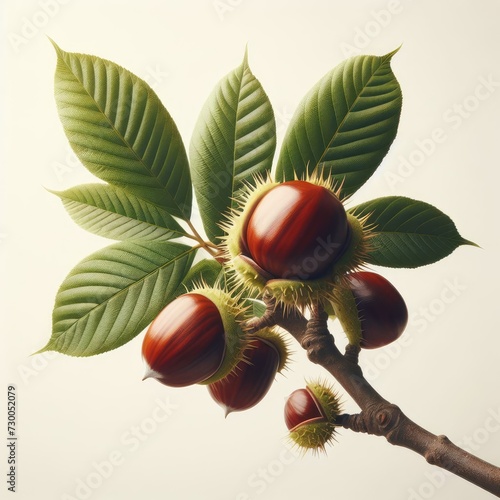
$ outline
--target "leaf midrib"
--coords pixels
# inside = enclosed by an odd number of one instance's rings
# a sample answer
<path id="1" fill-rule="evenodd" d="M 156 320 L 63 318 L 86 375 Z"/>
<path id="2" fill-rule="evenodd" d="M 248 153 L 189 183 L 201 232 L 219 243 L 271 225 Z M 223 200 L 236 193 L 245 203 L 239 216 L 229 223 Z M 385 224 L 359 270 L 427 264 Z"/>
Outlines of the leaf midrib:
<path id="1" fill-rule="evenodd" d="M 385 230 L 385 226 L 392 223 L 394 218 L 406 210 L 412 210 L 418 202 L 427 205 L 424 210 L 432 212 L 432 209 L 438 210 L 424 202 L 420 202 L 404 197 L 394 197 L 397 198 L 393 200 L 379 212 L 375 217 L 379 220 L 387 211 L 390 214 L 389 219 L 381 222 L 375 221 L 376 226 L 373 233 L 390 234 L 399 234 L 420 235 L 440 237 L 442 235 L 436 235 L 431 233 L 415 232 L 420 226 L 436 221 L 442 225 L 448 232 L 454 229 L 456 233 L 456 227 L 449 228 L 449 222 L 453 221 L 442 221 L 443 217 L 448 217 L 442 213 L 433 215 L 431 218 L 423 221 L 418 221 L 418 227 L 412 230 L 401 229 L 397 228 L 389 230 Z M 393 205 L 404 199 L 415 202 L 410 205 L 404 206 L 401 208 L 396 207 L 396 214 L 393 213 L 394 209 Z M 403 224 L 406 224 L 413 219 L 417 219 L 422 216 L 422 210 L 417 213 L 413 213 L 410 218 L 406 219 Z M 376 210 L 368 211 L 368 220 L 374 216 Z M 370 208 L 370 201 L 366 205 L 361 211 L 361 216 L 365 210 Z M 360 207 L 355 207 L 349 211 L 353 213 Z M 444 237 L 450 240 L 454 239 L 445 235 Z M 458 241 L 461 241 L 461 236 Z M 456 235 L 451 235 L 455 237 Z"/>
<path id="2" fill-rule="evenodd" d="M 174 263 L 191 252 L 197 249 L 199 247 L 189 247 L 189 249 L 162 265 L 155 268 L 155 269 L 148 273 L 139 280 L 135 281 L 111 296 L 101 303 L 97 304 L 84 315 L 77 319 L 69 326 L 56 337 L 53 339 L 55 343 L 63 335 L 67 333 L 81 321 L 91 314 L 97 309 L 105 305 L 111 300 L 123 293 L 128 292 L 130 288 L 138 284 L 143 282 L 159 270 L 169 265 Z M 136 244 L 134 245 L 141 246 Z"/>
<path id="3" fill-rule="evenodd" d="M 243 82 L 245 74 L 246 68 L 247 70 L 246 57 L 241 66 L 241 78 L 239 82 L 235 113 L 235 119 L 233 139 L 233 156 L 232 166 L 231 187 L 231 193 L 234 193 L 235 189 L 236 173 L 236 141 L 238 118 L 238 111 L 240 103 L 240 97 L 242 92 Z"/>
<path id="4" fill-rule="evenodd" d="M 160 229 L 160 230 L 174 233 L 180 235 L 177 237 L 184 237 L 188 236 L 185 232 L 181 232 L 177 230 L 162 226 L 132 217 L 108 209 L 104 209 L 97 206 L 93 204 L 87 202 L 83 202 L 67 197 L 63 197 L 63 203 L 70 203 L 78 205 L 75 207 L 78 211 L 82 210 L 86 207 L 91 210 L 94 211 L 94 210 L 99 211 L 106 215 L 106 217 L 116 217 L 121 218 L 126 220 L 124 224 L 128 222 L 128 221 L 147 225 L 148 227 Z M 79 209 L 78 207 L 83 207 Z"/>
<path id="5" fill-rule="evenodd" d="M 90 205 L 81 203 L 78 205 L 82 206 L 82 211 L 86 206 L 93 211 L 100 211 L 104 216 L 102 219 L 94 224 L 89 224 L 88 227 L 93 230 L 96 225 L 98 227 L 93 231 L 98 231 L 102 227 L 104 228 L 109 225 L 118 220 L 123 220 L 122 225 L 124 226 L 129 223 L 133 223 L 135 228 L 143 224 L 148 228 L 153 229 L 159 229 L 167 234 L 172 233 L 177 234 L 179 238 L 187 235 L 174 229 L 171 229 L 131 217 L 107 210 L 102 209 L 93 205 Z M 133 239 L 140 240 L 144 238 L 131 238 L 127 237 L 126 239 L 134 240 Z M 71 201 L 67 203 L 72 203 L 79 204 L 76 201 Z M 96 218 L 93 213 L 91 218 Z M 102 226 L 99 226 L 98 223 L 102 223 Z M 85 221 L 86 224 L 91 221 Z M 83 214 L 87 216 L 91 214 Z M 78 207 L 73 207 L 78 210 Z M 127 231 L 131 229 L 128 227 Z M 148 241 L 154 241 L 153 239 Z"/>
<path id="6" fill-rule="evenodd" d="M 392 57 L 392 53 L 381 58 L 381 63 L 376 69 L 362 88 L 355 99 L 352 104 L 349 108 L 341 122 L 338 126 L 327 146 L 325 148 L 318 161 L 316 162 L 315 167 L 316 168 L 321 164 L 324 157 L 334 141 L 345 122 L 360 98 L 363 91 L 364 91 L 378 71 L 386 62 L 386 61 Z"/>
<path id="7" fill-rule="evenodd" d="M 184 215 L 174 198 L 159 181 L 158 177 L 153 174 L 144 161 L 138 154 L 132 146 L 118 130 L 96 101 L 86 88 L 84 84 L 72 70 L 62 55 L 61 59 L 69 72 L 81 86 L 85 92 L 95 105 L 98 110 L 108 123 L 111 128 L 124 144 L 133 154 L 138 162 L 147 173 L 146 175 L 153 179 L 160 189 L 166 193 L 172 200 L 179 212 Z M 131 75 L 132 89 L 134 86 L 134 76 Z M 146 86 L 146 91 L 151 99 L 150 93 Z M 158 98 L 158 106 L 162 106 Z M 183 220 L 187 220 L 185 215 Z M 95 61 L 97 59 L 91 58 Z M 141 119 L 141 126 L 143 122 Z M 128 120 L 130 118 L 129 114 Z"/>
<path id="8" fill-rule="evenodd" d="M 373 237 L 375 238 L 379 235 L 397 235 L 402 236 L 407 235 L 425 237 L 440 239 L 444 239 L 450 241 L 462 241 L 462 238 L 451 237 L 439 235 L 428 233 L 421 233 L 406 231 L 402 232 L 398 231 L 377 231 L 375 228 L 373 231 Z"/>

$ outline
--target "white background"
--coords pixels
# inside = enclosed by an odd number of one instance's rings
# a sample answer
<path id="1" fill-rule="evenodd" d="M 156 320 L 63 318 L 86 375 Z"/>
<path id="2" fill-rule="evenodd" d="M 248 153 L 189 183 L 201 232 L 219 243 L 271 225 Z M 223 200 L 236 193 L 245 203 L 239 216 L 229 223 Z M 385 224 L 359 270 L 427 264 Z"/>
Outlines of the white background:
<path id="1" fill-rule="evenodd" d="M 488 461 L 500 464 L 500 340 L 498 324 L 498 197 L 500 70 L 498 61 L 500 4 L 497 0 L 325 1 L 203 0 L 181 1 L 7 0 L 2 1 L 2 158 L 0 239 L 2 298 L 3 381 L 0 411 L 0 471 L 6 472 L 6 386 L 15 383 L 18 395 L 18 499 L 173 500 L 299 499 L 482 500 L 491 495 L 426 463 L 422 456 L 391 446 L 384 439 L 342 431 L 326 456 L 295 457 L 285 446 L 286 430 L 282 415 L 284 398 L 308 378 L 326 375 L 297 349 L 292 369 L 279 378 L 266 399 L 251 411 L 223 418 L 222 410 L 212 402 L 203 386 L 171 390 L 151 380 L 141 382 L 143 365 L 140 354 L 142 335 L 117 351 L 87 359 L 45 355 L 29 357 L 50 338 L 52 304 L 59 284 L 78 261 L 109 242 L 77 227 L 67 216 L 59 200 L 43 188 L 64 189 L 92 178 L 70 153 L 56 110 L 52 87 L 56 58 L 46 34 L 65 50 L 94 54 L 117 62 L 149 81 L 171 112 L 187 145 L 200 108 L 216 82 L 240 63 L 247 43 L 251 68 L 266 90 L 276 111 L 279 141 L 299 100 L 321 76 L 347 56 L 356 53 L 384 54 L 403 44 L 392 65 L 403 89 L 404 101 L 398 136 L 377 174 L 354 196 L 353 203 L 395 193 L 429 201 L 454 218 L 460 233 L 483 248 L 461 247 L 442 262 L 415 270 L 381 270 L 404 294 L 412 317 L 401 340 L 391 348 L 363 353 L 361 361 L 368 377 L 385 397 L 401 406 L 412 419 L 435 433 L 444 433 Z M 345 411 L 356 412 L 356 405 L 344 394 Z M 435 129 L 441 129 L 441 143 L 429 141 Z M 339 345 L 346 343 L 341 332 L 334 326 Z M 8 498 L 3 478 L 0 496 Z M 161 403 L 171 405 L 168 419 Z M 103 462 L 114 459 L 113 471 Z"/>

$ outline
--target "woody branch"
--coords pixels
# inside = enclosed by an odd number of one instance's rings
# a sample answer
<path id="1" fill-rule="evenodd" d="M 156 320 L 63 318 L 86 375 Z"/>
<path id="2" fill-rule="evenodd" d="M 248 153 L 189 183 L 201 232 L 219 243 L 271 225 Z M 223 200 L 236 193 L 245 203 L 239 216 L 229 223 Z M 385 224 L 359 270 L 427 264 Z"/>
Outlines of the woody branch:
<path id="1" fill-rule="evenodd" d="M 313 308 L 309 322 L 296 308 L 285 308 L 268 297 L 264 297 L 267 307 L 266 313 L 260 318 L 255 318 L 246 323 L 249 332 L 255 332 L 266 326 L 277 325 L 288 331 L 307 352 L 309 360 L 325 368 L 339 382 L 360 408 L 360 413 L 353 415 L 341 415 L 338 419 L 338 424 L 353 431 L 366 433 L 385 437 L 389 443 L 410 449 L 421 455 L 431 464 L 441 467 L 499 497 L 500 497 L 500 468 L 486 462 L 455 445 L 445 435 L 436 435 L 419 426 L 407 417 L 398 406 L 384 399 L 365 378 L 358 362 L 359 347 L 348 345 L 344 355 L 339 351 L 327 326 L 328 314 L 320 307 Z"/>

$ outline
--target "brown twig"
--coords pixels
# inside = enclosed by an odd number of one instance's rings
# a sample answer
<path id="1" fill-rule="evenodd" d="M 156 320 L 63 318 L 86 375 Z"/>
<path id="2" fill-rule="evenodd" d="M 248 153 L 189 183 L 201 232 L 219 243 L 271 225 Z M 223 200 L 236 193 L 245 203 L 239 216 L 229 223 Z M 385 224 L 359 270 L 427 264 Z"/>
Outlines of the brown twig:
<path id="1" fill-rule="evenodd" d="M 403 413 L 400 408 L 384 399 L 366 380 L 358 363 L 359 347 L 349 345 L 344 356 L 337 348 L 327 326 L 328 315 L 319 307 L 313 308 L 309 322 L 298 310 L 291 308 L 283 308 L 267 297 L 265 301 L 268 309 L 262 318 L 255 318 L 248 323 L 249 331 L 257 331 L 262 327 L 276 324 L 288 331 L 301 345 L 307 352 L 308 357 L 312 362 L 322 366 L 335 377 L 360 408 L 361 412 L 356 415 L 341 415 L 338 419 L 339 425 L 351 430 L 385 437 L 389 443 L 410 449 L 423 456 L 429 463 L 445 469 L 497 496 L 500 497 L 500 468 L 482 460 L 455 445 L 445 435 L 435 435 L 416 424 Z"/>

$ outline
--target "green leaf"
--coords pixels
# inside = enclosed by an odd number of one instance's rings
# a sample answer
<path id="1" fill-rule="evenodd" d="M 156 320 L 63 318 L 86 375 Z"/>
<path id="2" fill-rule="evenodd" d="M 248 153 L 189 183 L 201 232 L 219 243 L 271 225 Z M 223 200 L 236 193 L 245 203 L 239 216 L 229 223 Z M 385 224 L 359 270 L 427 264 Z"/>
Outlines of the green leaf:
<path id="1" fill-rule="evenodd" d="M 252 307 L 252 315 L 255 317 L 263 317 L 267 310 L 267 307 L 265 303 L 260 300 L 252 298 L 246 298 L 246 303 Z"/>
<path id="2" fill-rule="evenodd" d="M 118 240 L 134 239 L 149 240 L 166 240 L 186 236 L 185 232 L 175 219 L 162 208 L 139 198 L 134 195 L 123 190 L 106 184 L 83 184 L 64 191 L 50 191 L 61 199 L 67 211 L 73 220 L 83 228 L 97 235 Z"/>
<path id="3" fill-rule="evenodd" d="M 40 352 L 52 350 L 74 356 L 93 356 L 116 348 L 129 341 L 142 331 L 173 298 L 178 286 L 187 273 L 192 263 L 196 249 L 176 243 L 168 242 L 134 242 L 128 241 L 118 243 L 100 250 L 80 262 L 68 275 L 58 291 L 53 312 L 53 332 L 48 344 Z"/>
<path id="4" fill-rule="evenodd" d="M 323 172 L 324 177 L 331 176 L 339 187 L 342 183 L 342 196 L 352 194 L 363 185 L 374 172 L 388 151 L 396 135 L 402 104 L 401 89 L 389 65 L 395 51 L 382 57 L 361 55 L 346 60 L 325 75 L 303 99 L 292 119 L 284 139 L 278 162 L 276 180 L 292 180 L 296 177 L 302 178 L 316 170 Z"/>
<path id="5" fill-rule="evenodd" d="M 190 157 L 193 182 L 206 234 L 213 243 L 219 243 L 224 231 L 218 225 L 223 215 L 233 203 L 232 198 L 244 183 L 254 184 L 254 175 L 259 174 L 264 175 L 270 171 L 276 144 L 276 132 L 274 114 L 269 100 L 260 83 L 250 71 L 245 53 L 243 63 L 219 82 L 209 97 L 202 110 L 194 131 L 190 148 Z"/>
<path id="6" fill-rule="evenodd" d="M 217 283 L 220 278 L 224 276 L 224 269 L 222 265 L 214 259 L 204 259 L 194 265 L 190 270 L 176 291 L 176 295 L 180 295 L 192 290 L 193 288 L 203 283 L 213 288 Z"/>
<path id="7" fill-rule="evenodd" d="M 352 208 L 350 212 L 359 217 L 367 216 L 367 225 L 373 225 L 374 236 L 369 240 L 372 247 L 368 257 L 368 262 L 377 265 L 398 268 L 413 268 L 433 263 L 449 255 L 460 245 L 476 245 L 460 236 L 454 223 L 448 216 L 433 206 L 427 203 L 400 196 L 390 196 L 372 200 Z"/>
<path id="8" fill-rule="evenodd" d="M 65 52 L 54 44 L 58 56 L 55 78 L 55 95 L 60 118 L 72 148 L 86 168 L 99 178 L 161 207 L 172 215 L 185 219 L 189 218 L 191 212 L 192 194 L 189 167 L 186 152 L 175 123 L 157 96 L 147 83 L 128 71 L 114 63 L 94 56 Z"/>

